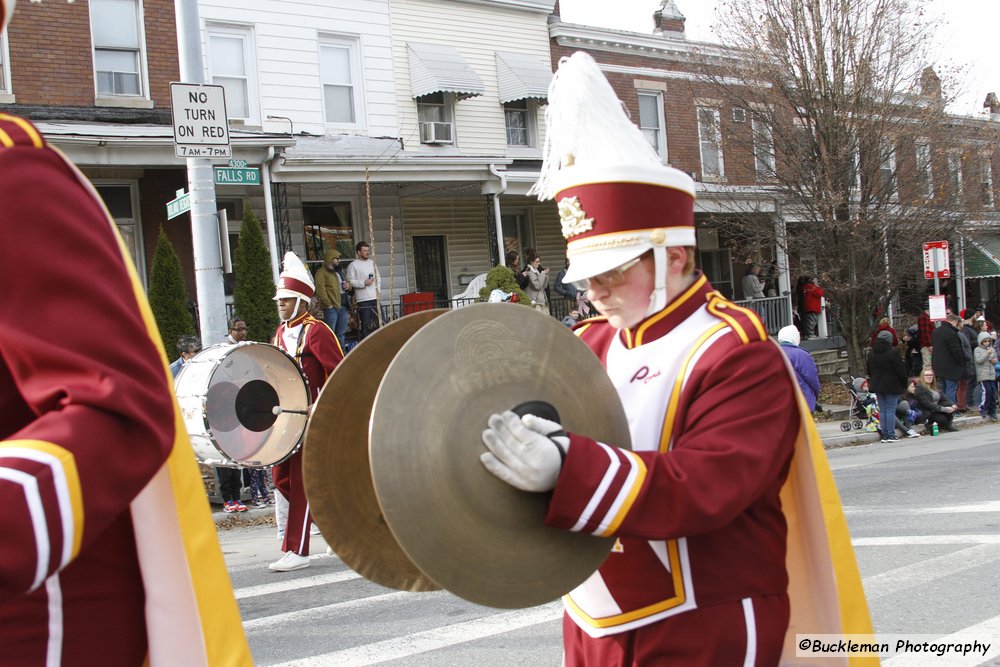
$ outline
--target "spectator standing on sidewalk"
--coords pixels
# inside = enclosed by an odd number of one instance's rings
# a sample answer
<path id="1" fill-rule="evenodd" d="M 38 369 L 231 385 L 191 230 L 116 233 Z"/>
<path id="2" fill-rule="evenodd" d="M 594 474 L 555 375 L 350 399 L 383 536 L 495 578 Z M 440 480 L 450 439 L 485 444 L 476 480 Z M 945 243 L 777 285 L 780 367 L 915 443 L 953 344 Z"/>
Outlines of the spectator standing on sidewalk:
<path id="1" fill-rule="evenodd" d="M 349 294 L 350 284 L 345 279 L 339 267 L 341 253 L 335 248 L 330 248 L 324 255 L 324 264 L 315 273 L 316 295 L 324 314 L 324 321 L 334 332 L 342 349 L 345 344 L 345 335 L 348 325 L 350 315 L 349 308 Z"/>
<path id="2" fill-rule="evenodd" d="M 932 336 L 932 367 L 934 375 L 941 381 L 941 390 L 947 398 L 950 406 L 956 404 L 957 400 L 959 381 L 966 376 L 966 357 L 962 342 L 963 338 L 959 331 L 961 324 L 961 318 L 953 313 L 948 313 L 946 320 L 935 330 Z"/>
<path id="3" fill-rule="evenodd" d="M 905 365 L 897 350 L 891 345 L 893 335 L 888 331 L 882 330 L 878 334 L 867 361 L 870 387 L 875 394 L 879 408 L 880 428 L 883 442 L 894 442 L 898 440 L 895 433 L 896 408 L 900 397 L 907 389 L 907 377 Z"/>
<path id="4" fill-rule="evenodd" d="M 961 310 L 962 323 L 961 332 L 969 346 L 969 362 L 966 369 L 967 373 L 964 383 L 960 383 L 958 391 L 958 406 L 963 411 L 980 404 L 978 392 L 979 388 L 975 363 L 974 352 L 979 345 L 978 332 L 974 325 L 975 319 L 979 316 L 979 312 L 969 308 Z"/>
<path id="5" fill-rule="evenodd" d="M 979 405 L 980 416 L 991 421 L 997 421 L 996 406 L 996 373 L 995 366 L 998 362 L 993 339 L 989 333 L 984 331 L 978 334 L 978 344 L 974 354 L 978 380 L 981 388 L 982 399 Z"/>
<path id="6" fill-rule="evenodd" d="M 795 372 L 796 378 L 810 411 L 815 411 L 817 399 L 820 388 L 818 369 L 814 360 L 809 352 L 799 347 L 800 335 L 795 326 L 789 325 L 778 331 L 777 338 L 783 353 L 787 356 Z"/>

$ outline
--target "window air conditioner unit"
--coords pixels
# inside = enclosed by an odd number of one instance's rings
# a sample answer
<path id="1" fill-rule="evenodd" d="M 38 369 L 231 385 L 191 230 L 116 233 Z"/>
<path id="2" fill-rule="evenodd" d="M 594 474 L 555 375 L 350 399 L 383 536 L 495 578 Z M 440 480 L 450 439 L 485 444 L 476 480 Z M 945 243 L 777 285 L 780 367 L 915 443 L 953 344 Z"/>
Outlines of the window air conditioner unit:
<path id="1" fill-rule="evenodd" d="M 453 144 L 452 123 L 440 122 L 420 122 L 420 139 L 421 143 L 430 144 Z"/>
<path id="2" fill-rule="evenodd" d="M 742 123 L 746 122 L 746 109 L 742 108 L 734 107 L 732 110 L 732 118 L 734 122 L 738 123 Z"/>

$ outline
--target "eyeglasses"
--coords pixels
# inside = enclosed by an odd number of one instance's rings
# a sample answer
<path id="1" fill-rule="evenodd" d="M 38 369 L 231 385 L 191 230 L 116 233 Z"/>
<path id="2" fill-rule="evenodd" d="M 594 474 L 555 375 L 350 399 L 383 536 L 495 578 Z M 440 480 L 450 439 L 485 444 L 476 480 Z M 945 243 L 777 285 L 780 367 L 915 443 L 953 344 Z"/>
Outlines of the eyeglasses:
<path id="1" fill-rule="evenodd" d="M 246 331 L 249 329 L 245 326 L 241 327 L 237 327 L 232 330 L 236 331 Z"/>
<path id="2" fill-rule="evenodd" d="M 598 285 L 607 288 L 614 288 L 623 284 L 625 280 L 625 272 L 637 264 L 642 260 L 642 256 L 631 260 L 612 270 L 592 277 L 570 282 L 573 287 L 580 291 L 584 291 L 590 289 L 592 285 Z"/>

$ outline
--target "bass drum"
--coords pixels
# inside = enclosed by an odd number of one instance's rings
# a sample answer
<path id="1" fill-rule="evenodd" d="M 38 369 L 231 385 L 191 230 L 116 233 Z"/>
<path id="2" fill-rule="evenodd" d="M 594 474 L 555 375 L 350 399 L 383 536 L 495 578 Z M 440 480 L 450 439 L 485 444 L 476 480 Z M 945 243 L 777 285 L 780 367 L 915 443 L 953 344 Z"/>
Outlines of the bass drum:
<path id="1" fill-rule="evenodd" d="M 274 409 L 278 405 L 284 410 L 306 410 L 310 403 L 309 384 L 292 357 L 273 345 L 245 342 L 233 345 L 225 344 L 206 348 L 184 365 L 175 380 L 175 390 L 182 416 L 196 455 L 200 462 L 217 466 L 266 468 L 282 462 L 291 456 L 300 446 L 307 422 L 307 415 L 284 412 L 276 415 Z"/>

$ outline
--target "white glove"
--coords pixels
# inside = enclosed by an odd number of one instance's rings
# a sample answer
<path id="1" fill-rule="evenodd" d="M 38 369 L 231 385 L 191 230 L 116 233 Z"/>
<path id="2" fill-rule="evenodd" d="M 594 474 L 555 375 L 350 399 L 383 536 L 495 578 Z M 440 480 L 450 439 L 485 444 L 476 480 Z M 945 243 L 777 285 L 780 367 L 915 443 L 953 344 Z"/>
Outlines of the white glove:
<path id="1" fill-rule="evenodd" d="M 489 428 L 484 431 L 482 437 L 484 443 L 490 451 L 482 454 L 480 458 L 486 469 L 503 481 L 521 490 L 532 492 L 545 492 L 554 488 L 569 446 L 569 438 L 560 424 L 530 414 L 520 417 L 512 411 L 506 411 L 500 414 L 493 414 L 488 420 Z"/>

